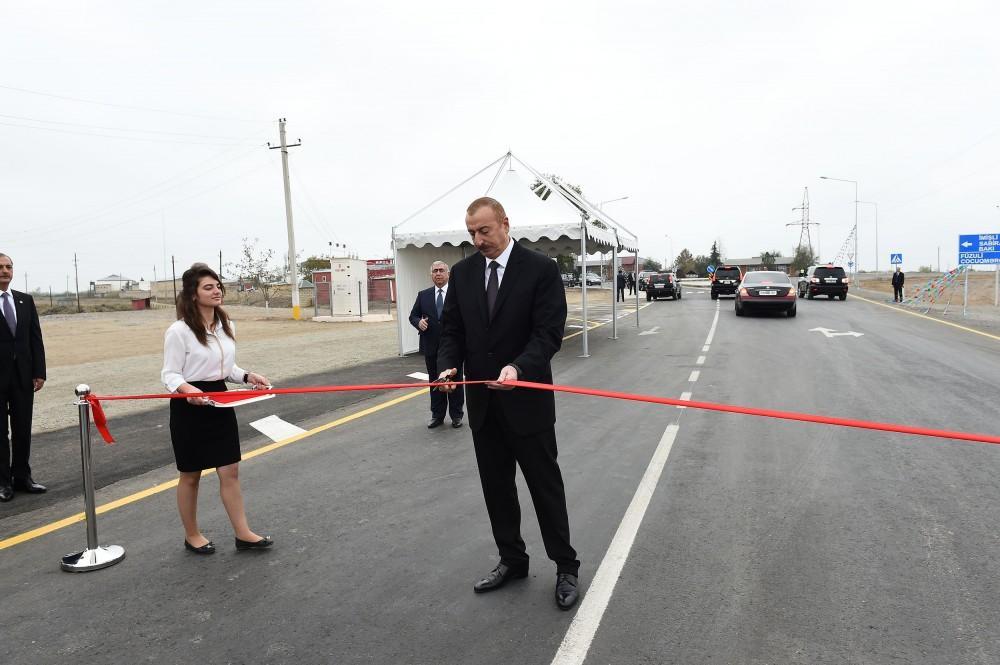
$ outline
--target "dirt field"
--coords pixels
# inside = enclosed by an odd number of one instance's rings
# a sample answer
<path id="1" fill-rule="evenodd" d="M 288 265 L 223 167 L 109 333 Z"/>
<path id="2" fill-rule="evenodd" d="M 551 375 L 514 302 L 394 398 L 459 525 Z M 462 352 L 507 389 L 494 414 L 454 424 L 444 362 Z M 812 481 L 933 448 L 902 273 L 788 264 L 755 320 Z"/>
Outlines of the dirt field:
<path id="1" fill-rule="evenodd" d="M 973 272 L 969 274 L 969 305 L 994 305 L 994 284 L 995 276 L 992 272 Z M 865 289 L 887 294 L 891 297 L 893 292 L 889 273 L 881 274 L 877 280 L 874 275 L 862 273 L 860 277 L 861 287 Z M 939 277 L 940 273 L 921 273 L 914 272 L 905 274 L 905 281 L 904 294 L 913 293 L 928 282 Z M 961 304 L 963 295 L 964 277 L 953 286 L 953 303 Z"/>
<path id="2" fill-rule="evenodd" d="M 46 355 L 48 380 L 36 397 L 33 431 L 47 431 L 77 424 L 76 410 L 71 405 L 75 386 L 86 382 L 95 393 L 113 394 L 163 392 L 161 379 L 163 333 L 175 318 L 171 309 L 41 316 Z M 358 364 L 395 355 L 398 349 L 395 321 L 380 323 L 315 323 L 309 320 L 293 321 L 289 310 L 234 306 L 227 309 L 237 326 L 238 351 L 237 364 L 261 373 L 277 384 L 296 376 Z M 157 402 L 114 402 L 105 406 L 110 415 L 119 415 L 164 407 Z"/>

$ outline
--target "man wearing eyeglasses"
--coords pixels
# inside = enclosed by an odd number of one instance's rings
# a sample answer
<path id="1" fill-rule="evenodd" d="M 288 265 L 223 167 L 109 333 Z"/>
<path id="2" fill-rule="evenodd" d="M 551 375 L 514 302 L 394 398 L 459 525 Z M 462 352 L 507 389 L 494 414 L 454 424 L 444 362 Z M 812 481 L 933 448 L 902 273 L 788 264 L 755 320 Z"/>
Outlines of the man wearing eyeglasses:
<path id="1" fill-rule="evenodd" d="M 409 317 L 410 322 L 419 332 L 419 350 L 424 356 L 429 378 L 433 382 L 438 376 L 437 359 L 444 302 L 447 295 L 450 272 L 448 264 L 436 260 L 431 267 L 431 275 L 433 286 L 419 292 Z M 443 424 L 446 415 L 450 415 L 452 428 L 461 428 L 464 404 L 464 390 L 459 386 L 455 391 L 448 393 L 430 388 L 431 418 L 426 427 L 433 429 Z"/>

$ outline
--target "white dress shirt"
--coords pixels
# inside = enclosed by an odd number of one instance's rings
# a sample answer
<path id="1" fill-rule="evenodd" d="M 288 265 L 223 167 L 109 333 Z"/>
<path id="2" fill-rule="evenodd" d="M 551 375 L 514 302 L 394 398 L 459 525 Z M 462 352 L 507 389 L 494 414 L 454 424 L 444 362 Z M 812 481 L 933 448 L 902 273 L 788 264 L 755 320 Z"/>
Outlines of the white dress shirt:
<path id="1" fill-rule="evenodd" d="M 506 247 L 502 253 L 495 259 L 490 259 L 486 256 L 486 265 L 484 281 L 484 288 L 488 287 L 489 278 L 491 270 L 490 263 L 495 261 L 500 265 L 497 269 L 498 287 L 501 285 L 506 265 L 508 264 L 514 241 L 509 239 Z"/>
<path id="2" fill-rule="evenodd" d="M 2 291 L 0 294 L 6 294 L 11 306 L 11 311 L 13 311 L 14 325 L 16 329 L 17 318 L 16 311 L 16 303 L 13 296 L 12 292 L 8 291 Z M 0 300 L 0 314 L 3 314 L 6 319 L 6 314 L 3 310 L 2 305 L 2 300 Z"/>
<path id="3" fill-rule="evenodd" d="M 440 287 L 434 286 L 434 298 L 436 304 L 436 299 L 439 292 L 441 293 L 442 299 L 446 299 L 448 291 L 449 284 L 447 282 L 444 286 Z"/>
<path id="4" fill-rule="evenodd" d="M 176 392 L 181 384 L 193 381 L 209 381 L 226 380 L 232 383 L 242 383 L 245 370 L 235 364 L 236 342 L 226 334 L 219 323 L 213 331 L 207 331 L 207 345 L 202 345 L 188 325 L 182 320 L 177 320 L 166 330 L 164 341 L 164 362 L 160 379 L 170 392 Z M 235 335 L 235 323 L 231 321 L 230 325 Z"/>

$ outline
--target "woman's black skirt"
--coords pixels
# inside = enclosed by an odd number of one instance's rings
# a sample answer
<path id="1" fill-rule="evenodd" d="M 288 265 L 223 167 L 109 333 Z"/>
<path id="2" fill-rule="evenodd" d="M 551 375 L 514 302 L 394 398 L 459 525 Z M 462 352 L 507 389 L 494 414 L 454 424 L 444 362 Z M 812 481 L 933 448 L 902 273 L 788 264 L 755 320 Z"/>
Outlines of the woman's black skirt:
<path id="1" fill-rule="evenodd" d="M 173 449 L 178 470 L 182 472 L 191 472 L 228 465 L 241 460 L 238 427 L 234 408 L 191 405 L 184 399 L 170 399 L 170 430 Z M 192 381 L 188 383 L 206 392 L 218 392 L 227 390 L 225 381 Z"/>

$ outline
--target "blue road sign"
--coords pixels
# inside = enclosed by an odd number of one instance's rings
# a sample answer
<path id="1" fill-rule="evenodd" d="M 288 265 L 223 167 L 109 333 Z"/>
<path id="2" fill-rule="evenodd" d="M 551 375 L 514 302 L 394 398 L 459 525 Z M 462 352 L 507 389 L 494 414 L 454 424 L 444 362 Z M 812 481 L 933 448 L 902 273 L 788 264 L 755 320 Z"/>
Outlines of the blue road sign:
<path id="1" fill-rule="evenodd" d="M 890 255 L 890 263 L 894 265 L 903 263 L 902 253 L 894 253 Z"/>
<path id="2" fill-rule="evenodd" d="M 706 269 L 706 270 L 709 274 L 713 274 L 716 270 L 714 265 L 708 265 Z"/>
<path id="3" fill-rule="evenodd" d="M 989 265 L 993 264 L 1000 265 L 1000 232 L 991 234 L 978 234 L 960 235 L 958 253 L 959 265 Z"/>

